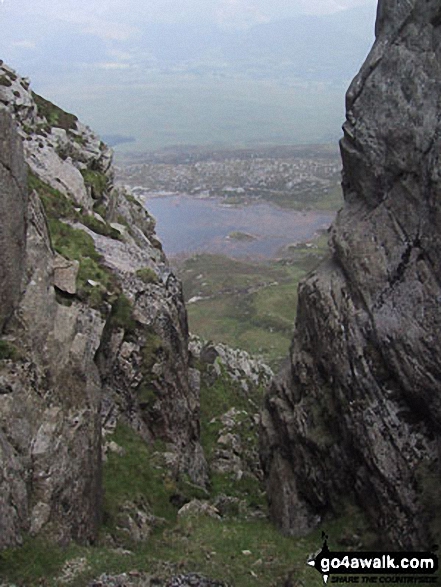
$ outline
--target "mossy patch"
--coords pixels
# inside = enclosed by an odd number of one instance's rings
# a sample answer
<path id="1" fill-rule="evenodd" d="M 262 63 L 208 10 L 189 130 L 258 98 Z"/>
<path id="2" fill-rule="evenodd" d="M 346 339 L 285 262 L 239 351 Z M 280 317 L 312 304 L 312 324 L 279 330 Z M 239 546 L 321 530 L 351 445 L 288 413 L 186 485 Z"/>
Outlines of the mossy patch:
<path id="1" fill-rule="evenodd" d="M 76 134 L 72 132 L 68 132 L 69 137 L 75 142 L 79 145 L 83 147 L 86 143 L 86 140 L 84 136 Z"/>
<path id="2" fill-rule="evenodd" d="M 141 351 L 142 355 L 142 372 L 145 377 L 150 377 L 152 368 L 156 361 L 158 353 L 164 350 L 163 342 L 159 335 L 150 327 L 145 329 L 145 340 Z"/>
<path id="3" fill-rule="evenodd" d="M 96 251 L 93 239 L 83 231 L 54 218 L 49 218 L 48 223 L 52 245 L 59 254 L 70 260 L 76 260 L 80 262 L 77 281 L 78 296 L 88 302 L 91 306 L 101 310 L 107 292 L 117 289 L 115 278 L 111 272 L 102 265 L 101 255 Z"/>
<path id="4" fill-rule="evenodd" d="M 60 570 L 66 558 L 73 554 L 78 547 L 73 546 L 66 550 L 44 540 L 27 538 L 20 548 L 11 548 L 0 552 L 0 575 L 2 578 L 9 577 L 21 586 L 27 586 L 31 587 L 41 585 L 45 577 L 49 577 L 53 578 Z M 51 581 L 51 585 L 55 584 Z"/>
<path id="5" fill-rule="evenodd" d="M 39 116 L 45 118 L 51 127 L 60 127 L 67 131 L 71 129 L 76 130 L 78 118 L 75 115 L 68 113 L 44 98 L 33 92 L 31 93 L 36 104 Z"/>
<path id="6" fill-rule="evenodd" d="M 136 276 L 140 279 L 146 284 L 150 284 L 157 283 L 158 281 L 158 277 L 155 271 L 152 269 L 148 267 L 143 267 L 145 268 L 138 269 L 136 272 Z"/>
<path id="7" fill-rule="evenodd" d="M 118 289 L 114 275 L 102 264 L 102 257 L 96 250 L 93 238 L 84 231 L 73 227 L 63 220 L 80 222 L 95 232 L 117 239 L 121 238 L 119 232 L 90 215 L 84 214 L 76 210 L 72 201 L 59 191 L 48 185 L 29 170 L 28 177 L 28 189 L 36 191 L 39 195 L 47 216 L 49 233 L 54 250 L 67 259 L 76 260 L 80 263 L 77 281 L 78 296 L 86 301 L 94 308 L 103 309 L 103 302 L 107 295 L 108 291 L 114 292 Z"/>
<path id="8" fill-rule="evenodd" d="M 12 86 L 12 84 L 10 80 L 6 75 L 2 75 L 1 77 L 0 75 L 0 85 L 3 86 L 8 87 Z"/>
<path id="9" fill-rule="evenodd" d="M 94 216 L 89 214 L 84 214 L 78 218 L 81 223 L 97 234 L 104 236 L 109 237 L 115 240 L 121 240 L 122 237 L 119 231 L 112 227 L 106 222 L 103 222 Z"/>
<path id="10" fill-rule="evenodd" d="M 105 220 L 106 220 L 107 213 L 107 209 L 103 202 L 101 201 L 95 201 L 93 205 L 93 210 L 98 214 Z"/>
<path id="11" fill-rule="evenodd" d="M 0 360 L 9 360 L 7 359 L 13 360 L 17 359 L 19 355 L 19 352 L 16 346 L 6 340 L 0 339 Z"/>
<path id="12" fill-rule="evenodd" d="M 123 328 L 128 333 L 132 333 L 136 327 L 136 322 L 133 317 L 133 307 L 131 302 L 125 295 L 120 293 L 113 304 L 109 319 L 113 327 Z"/>
<path id="13" fill-rule="evenodd" d="M 81 172 L 86 186 L 90 187 L 92 198 L 97 200 L 101 198 L 106 191 L 108 183 L 108 179 L 106 175 L 102 172 L 96 171 L 89 169 L 82 169 Z"/>
<path id="14" fill-rule="evenodd" d="M 124 455 L 110 453 L 104 466 L 103 471 L 104 499 L 104 530 L 114 531 L 116 518 L 123 503 L 127 501 L 145 501 L 149 506 L 153 514 L 169 521 L 175 521 L 177 511 L 170 501 L 173 490 L 168 484 L 166 471 L 161 465 L 161 460 L 154 456 L 155 446 L 150 447 L 128 426 L 119 423 L 111 439 L 124 449 Z"/>
<path id="15" fill-rule="evenodd" d="M 78 217 L 78 215 L 71 200 L 68 198 L 57 189 L 53 188 L 38 177 L 30 170 L 28 170 L 28 188 L 30 191 L 35 190 L 39 195 L 48 218 L 53 218 L 57 219 L 62 218 L 74 220 Z"/>
<path id="16" fill-rule="evenodd" d="M 124 192 L 124 196 L 127 201 L 139 208 L 143 209 L 143 207 L 141 203 L 138 199 L 128 192 Z"/>

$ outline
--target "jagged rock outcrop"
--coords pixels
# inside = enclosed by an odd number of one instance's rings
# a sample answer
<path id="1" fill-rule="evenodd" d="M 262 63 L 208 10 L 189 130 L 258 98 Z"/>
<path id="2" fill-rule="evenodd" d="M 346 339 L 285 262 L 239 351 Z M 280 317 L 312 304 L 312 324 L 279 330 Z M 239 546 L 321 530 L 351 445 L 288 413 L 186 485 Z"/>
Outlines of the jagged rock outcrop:
<path id="1" fill-rule="evenodd" d="M 173 456 L 175 477 L 187 473 L 192 481 L 203 485 L 207 479 L 205 459 L 199 441 L 199 387 L 189 365 L 187 320 L 180 284 L 172 273 L 154 231 L 154 221 L 130 192 L 113 188 L 112 152 L 75 117 L 30 91 L 29 82 L 0 62 L 0 89 L 2 142 L 0 160 L 1 215 L 0 230 L 1 311 L 0 318 L 0 548 L 21 543 L 25 534 L 42 534 L 63 544 L 72 539 L 87 542 L 95 540 L 101 512 L 101 435 L 113 431 L 120 421 L 130 425 L 148 442 L 161 438 Z M 29 172 L 26 186 L 25 163 Z"/>
<path id="2" fill-rule="evenodd" d="M 17 203 L 21 202 L 21 226 L 27 216 L 26 248 L 25 256 L 19 267 L 25 273 L 18 289 L 17 308 L 3 330 L 3 341 L 11 351 L 0 364 L 0 456 L 2 475 L 0 479 L 0 547 L 21 543 L 23 533 L 37 534 L 43 528 L 61 543 L 73 538 L 83 541 L 92 540 L 97 530 L 100 512 L 100 379 L 93 358 L 98 347 L 104 323 L 98 311 L 74 300 L 70 308 L 57 303 L 53 282 L 54 253 L 52 249 L 43 208 L 36 193 L 31 194 L 27 205 L 27 188 L 22 180 Z M 10 130 L 11 150 L 19 139 L 16 130 Z M 1 199 L 9 197 L 6 191 Z M 23 153 L 21 164 L 24 170 Z"/>
<path id="3" fill-rule="evenodd" d="M 330 232 L 331 258 L 301 284 L 295 334 L 288 369 L 272 384 L 262 416 L 261 449 L 272 516 L 287 533 L 300 534 L 317 525 L 329 514 L 341 512 L 348 500 L 355 499 L 367 513 L 382 540 L 403 547 L 429 547 L 440 531 L 440 498 L 441 362 L 440 358 L 441 244 L 441 122 L 441 14 L 438 1 L 379 1 L 375 45 L 347 93 L 347 118 L 341 143 L 345 204 Z"/>

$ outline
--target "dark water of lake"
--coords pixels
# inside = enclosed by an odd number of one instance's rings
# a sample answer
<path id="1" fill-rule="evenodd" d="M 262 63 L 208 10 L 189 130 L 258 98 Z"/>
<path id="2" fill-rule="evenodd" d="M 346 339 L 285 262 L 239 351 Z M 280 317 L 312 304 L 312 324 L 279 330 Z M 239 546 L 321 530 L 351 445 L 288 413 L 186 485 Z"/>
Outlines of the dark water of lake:
<path id="1" fill-rule="evenodd" d="M 186 195 L 167 195 L 145 197 L 145 207 L 157 220 L 156 231 L 163 244 L 164 250 L 169 257 L 183 257 L 198 253 L 215 253 L 237 258 L 264 259 L 277 257 L 280 249 L 289 244 L 308 241 L 313 238 L 318 230 L 328 228 L 336 213 L 315 211 L 301 212 L 282 208 L 266 203 L 251 203 L 241 206 L 225 206 L 221 198 L 199 198 Z M 234 232 L 252 235 L 255 239 L 239 240 L 228 236 Z"/>

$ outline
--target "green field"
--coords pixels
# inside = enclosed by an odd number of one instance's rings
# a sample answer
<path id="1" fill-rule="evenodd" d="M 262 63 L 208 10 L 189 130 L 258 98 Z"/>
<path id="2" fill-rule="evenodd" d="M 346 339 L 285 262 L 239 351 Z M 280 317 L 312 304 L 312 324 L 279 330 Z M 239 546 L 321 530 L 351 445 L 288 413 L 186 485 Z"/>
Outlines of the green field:
<path id="1" fill-rule="evenodd" d="M 303 244 L 292 247 L 287 258 L 279 261 L 256 263 L 245 262 L 214 255 L 198 255 L 183 262 L 179 267 L 178 271 L 184 286 L 184 293 L 187 303 L 190 331 L 206 339 L 224 343 L 236 348 L 242 348 L 253 354 L 262 355 L 271 366 L 276 367 L 287 356 L 292 336 L 297 307 L 297 288 L 300 280 L 316 267 L 327 253 L 327 235 L 322 235 L 308 245 Z M 191 300 L 198 297 L 203 298 L 193 302 Z"/>

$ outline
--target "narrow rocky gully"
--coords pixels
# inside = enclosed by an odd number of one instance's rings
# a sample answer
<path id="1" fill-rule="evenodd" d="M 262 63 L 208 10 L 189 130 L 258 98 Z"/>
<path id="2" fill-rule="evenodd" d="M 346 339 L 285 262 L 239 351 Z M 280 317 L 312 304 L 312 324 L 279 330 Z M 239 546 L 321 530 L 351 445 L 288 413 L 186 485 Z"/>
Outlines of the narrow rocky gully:
<path id="1" fill-rule="evenodd" d="M 258 152 L 189 154 L 191 161 L 118 162 L 117 177 L 111 150 L 87 125 L 32 90 L 30 81 L 0 61 L 0 587 L 318 587 L 326 582 L 439 583 L 435 563 L 441 528 L 440 460 L 441 398 L 440 328 L 441 272 L 441 201 L 440 172 L 441 16 L 438 0 L 379 0 L 375 44 L 347 91 L 344 133 L 340 143 L 344 202 L 328 232 L 307 236 L 308 245 L 288 238 L 265 265 L 211 251 L 184 259 L 177 269 L 167 258 L 152 215 L 144 206 L 146 190 L 186 193 L 188 197 L 219 198 L 231 205 L 279 206 L 278 210 L 335 211 L 341 204 L 335 151 L 327 147 Z M 370 553 L 423 553 L 434 566 L 412 575 L 381 568 L 374 578 L 318 567 L 325 553 Z M 236 247 L 255 246 L 252 230 L 226 228 Z M 212 178 L 222 174 L 229 180 L 209 193 Z M 291 207 L 285 193 L 289 183 L 299 199 Z M 238 190 L 245 175 L 249 178 L 249 193 Z M 301 159 L 305 172 L 301 183 L 295 184 Z M 305 208 L 305 194 L 314 192 L 316 200 Z M 263 169 L 273 169 L 257 191 Z M 178 179 L 170 170 L 181 165 Z"/>

